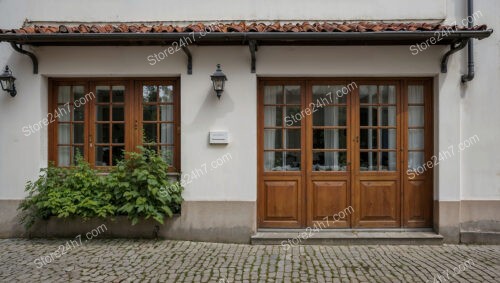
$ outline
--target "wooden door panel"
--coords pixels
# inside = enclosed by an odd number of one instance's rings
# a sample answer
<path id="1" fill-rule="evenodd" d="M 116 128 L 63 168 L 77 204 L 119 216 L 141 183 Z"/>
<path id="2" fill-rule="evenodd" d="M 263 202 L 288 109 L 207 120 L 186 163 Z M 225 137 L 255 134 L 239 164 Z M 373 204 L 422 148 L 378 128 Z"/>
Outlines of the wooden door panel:
<path id="1" fill-rule="evenodd" d="M 358 206 L 353 209 L 359 209 L 359 227 L 400 227 L 400 197 L 398 181 L 385 180 L 381 181 L 373 180 L 369 181 L 360 181 L 358 194 L 359 200 Z"/>
<path id="2" fill-rule="evenodd" d="M 313 180 L 310 185 L 312 189 L 311 203 L 308 205 L 311 209 L 312 221 L 309 225 L 314 225 L 315 222 L 322 222 L 322 225 L 315 225 L 321 227 L 327 227 L 331 228 L 336 227 L 350 227 L 350 215 L 344 219 L 337 221 L 332 221 L 332 215 L 344 210 L 345 208 L 350 206 L 350 203 L 348 187 L 348 182 L 344 180 Z"/>
<path id="3" fill-rule="evenodd" d="M 276 178 L 271 179 L 264 179 L 262 187 L 262 193 L 263 197 L 261 205 L 260 227 L 301 227 L 302 223 L 302 216 L 303 202 L 301 177 L 289 178 Z"/>

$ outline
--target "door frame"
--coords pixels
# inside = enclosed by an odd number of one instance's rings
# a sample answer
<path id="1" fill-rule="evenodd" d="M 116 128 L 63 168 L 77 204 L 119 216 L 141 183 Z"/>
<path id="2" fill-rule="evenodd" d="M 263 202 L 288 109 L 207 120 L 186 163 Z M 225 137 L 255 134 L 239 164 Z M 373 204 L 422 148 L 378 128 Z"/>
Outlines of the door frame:
<path id="1" fill-rule="evenodd" d="M 265 172 L 263 163 L 264 141 L 263 137 L 264 109 L 263 104 L 264 86 L 271 84 L 285 84 L 300 85 L 306 89 L 301 89 L 301 101 L 303 109 L 307 107 L 311 96 L 311 86 L 316 83 L 328 83 L 333 84 L 341 82 L 347 83 L 354 82 L 358 85 L 370 82 L 377 84 L 385 82 L 396 82 L 398 89 L 397 93 L 401 96 L 397 100 L 397 121 L 401 126 L 397 128 L 397 148 L 399 157 L 398 168 L 400 177 L 398 182 L 399 198 L 400 202 L 398 216 L 399 228 L 432 227 L 433 219 L 433 170 L 427 170 L 414 181 L 409 180 L 407 171 L 408 149 L 407 151 L 408 137 L 407 112 L 408 106 L 407 102 L 408 86 L 412 83 L 424 85 L 424 115 L 425 131 L 424 135 L 425 161 L 430 160 L 434 152 L 433 146 L 434 142 L 433 121 L 434 98 L 433 89 L 434 79 L 430 77 L 257 77 L 257 86 L 257 228 L 301 228 L 310 227 L 315 223 L 311 219 L 310 194 L 311 166 L 312 144 L 305 139 L 310 138 L 312 120 L 306 118 L 304 123 L 301 123 L 301 172 Z M 299 187 L 297 190 L 298 202 L 299 207 L 297 221 L 265 221 L 265 188 L 264 179 L 276 176 L 271 179 L 296 182 Z M 414 193 L 412 182 L 419 182 L 423 184 L 425 191 L 420 200 L 424 211 L 416 212 L 408 205 Z M 351 121 L 347 128 L 348 158 L 352 165 L 357 159 L 351 142 L 359 128 L 355 121 Z M 348 166 L 347 170 L 351 176 L 348 177 L 348 198 L 352 206 L 353 202 L 353 173 L 352 166 Z M 359 109 L 348 109 L 348 120 L 350 120 Z M 358 93 L 357 87 L 350 96 L 351 103 L 349 108 L 355 108 L 352 102 L 354 95 Z M 356 211 L 350 216 L 348 221 L 353 229 L 351 218 L 358 217 Z M 347 228 L 340 225 L 327 227 L 330 228 Z"/>

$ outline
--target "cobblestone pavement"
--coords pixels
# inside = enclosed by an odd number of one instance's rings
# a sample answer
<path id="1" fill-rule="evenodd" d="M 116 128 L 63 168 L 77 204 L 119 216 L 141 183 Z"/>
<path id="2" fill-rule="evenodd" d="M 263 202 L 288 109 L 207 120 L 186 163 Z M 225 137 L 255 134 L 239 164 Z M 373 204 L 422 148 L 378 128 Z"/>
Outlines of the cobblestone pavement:
<path id="1" fill-rule="evenodd" d="M 500 282 L 500 246 L 445 245 L 441 246 L 305 246 L 293 247 L 286 251 L 280 246 L 262 246 L 154 240 L 105 240 L 95 239 L 63 250 L 59 245 L 71 245 L 68 240 L 32 240 L 9 239 L 0 241 L 0 282 L 221 282 L 411 282 L 436 282 L 440 275 L 441 282 Z"/>

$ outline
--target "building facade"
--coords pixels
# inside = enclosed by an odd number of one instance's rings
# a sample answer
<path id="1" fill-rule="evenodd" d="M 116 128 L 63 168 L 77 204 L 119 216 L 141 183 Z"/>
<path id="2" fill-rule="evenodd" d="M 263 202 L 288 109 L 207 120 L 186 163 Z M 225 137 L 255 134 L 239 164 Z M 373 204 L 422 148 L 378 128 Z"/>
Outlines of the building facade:
<path id="1" fill-rule="evenodd" d="M 0 236 L 9 237 L 24 235 L 16 212 L 26 181 L 34 179 L 50 160 L 61 166 L 70 165 L 78 149 L 95 168 L 111 166 L 121 157 L 122 149 L 129 150 L 140 144 L 143 132 L 157 143 L 158 151 L 173 153 L 173 164 L 185 187 L 182 215 L 169 223 L 169 238 L 229 242 L 246 242 L 261 229 L 285 230 L 318 226 L 334 229 L 429 229 L 443 236 L 446 242 L 466 242 L 498 240 L 500 229 L 500 156 L 494 148 L 500 135 L 500 93 L 500 41 L 498 36 L 500 5 L 494 0 L 474 0 L 473 13 L 467 14 L 467 1 L 436 0 L 410 1 L 321 1 L 311 4 L 295 1 L 216 1 L 196 3 L 152 0 L 145 2 L 104 1 L 97 5 L 79 1 L 53 1 L 49 4 L 31 0 L 19 1 L 1 1 L 0 66 L 8 65 L 15 77 L 16 97 L 0 92 Z M 219 63 L 227 78 L 220 99 L 216 96 L 210 78 Z M 463 83 L 461 77 L 469 72 L 466 42 L 472 37 L 474 49 L 475 78 Z M 10 43 L 37 56 L 38 71 L 30 57 L 15 50 Z M 68 103 L 73 106 L 71 115 L 56 115 L 56 110 Z M 333 220 L 324 217 L 340 213 L 351 206 L 352 212 Z M 451 46 L 465 48 L 445 58 Z M 474 22 L 474 28 L 455 28 Z"/>

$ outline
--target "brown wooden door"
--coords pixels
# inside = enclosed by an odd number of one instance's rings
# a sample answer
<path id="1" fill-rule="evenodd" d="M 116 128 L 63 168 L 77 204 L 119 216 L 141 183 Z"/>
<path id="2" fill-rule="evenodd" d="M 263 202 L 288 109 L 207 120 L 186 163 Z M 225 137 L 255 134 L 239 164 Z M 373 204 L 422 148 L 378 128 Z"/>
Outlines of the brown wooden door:
<path id="1" fill-rule="evenodd" d="M 259 83 L 258 108 L 258 226 L 262 228 L 287 228 L 316 227 L 329 228 L 430 227 L 432 216 L 432 169 L 420 174 L 416 172 L 426 160 L 431 160 L 432 150 L 432 85 L 430 80 L 418 79 L 260 79 Z M 332 221 L 332 216 L 350 207 L 354 210 L 343 218 Z"/>

